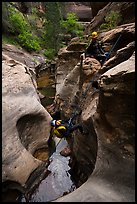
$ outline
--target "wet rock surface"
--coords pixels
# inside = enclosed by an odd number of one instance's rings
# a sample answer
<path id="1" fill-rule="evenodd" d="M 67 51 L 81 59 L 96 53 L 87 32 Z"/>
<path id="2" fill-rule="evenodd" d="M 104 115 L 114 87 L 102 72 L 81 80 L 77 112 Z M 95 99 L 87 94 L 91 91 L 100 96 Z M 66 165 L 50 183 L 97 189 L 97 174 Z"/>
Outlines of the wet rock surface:
<path id="1" fill-rule="evenodd" d="M 35 191 L 34 191 L 29 199 L 29 202 L 48 202 L 53 201 L 58 198 L 67 194 L 68 194 L 74 190 L 75 190 L 75 183 L 71 180 L 71 176 L 69 172 L 70 168 L 69 163 L 70 158 L 69 156 L 65 154 L 65 156 L 61 156 L 60 152 L 64 151 L 65 148 L 66 150 L 67 143 L 63 138 L 60 143 L 57 146 L 56 151 L 50 156 L 49 160 L 50 162 L 48 168 L 47 167 L 48 174 L 40 183 Z M 24 199 L 22 197 L 22 203 Z M 58 139 L 57 142 L 58 143 Z"/>
<path id="2" fill-rule="evenodd" d="M 75 186 L 69 181 L 67 190 L 62 179 L 66 173 L 64 171 L 60 174 L 56 167 L 62 167 L 62 163 L 55 157 L 55 164 L 51 162 L 53 173 L 48 181 L 52 182 L 53 186 L 46 183 L 46 189 L 53 189 L 53 195 L 46 194 L 42 185 L 41 194 L 32 197 L 33 201 L 53 200 L 56 202 L 134 202 L 135 200 L 135 108 L 135 83 L 135 57 L 133 53 L 134 49 L 135 28 L 134 19 L 134 2 L 119 2 L 121 3 L 110 2 L 107 6 L 103 8 L 91 22 L 89 32 L 99 26 L 106 15 L 112 9 L 120 10 L 125 24 L 107 32 L 102 32 L 101 38 L 110 48 L 110 44 L 116 42 L 119 34 L 123 35 L 114 51 L 113 56 L 105 65 L 101 70 L 102 75 L 97 83 L 97 91 L 93 92 L 95 87 L 90 87 L 85 98 L 81 98 L 83 93 L 93 76 L 97 71 L 97 69 L 93 70 L 89 61 L 88 62 L 89 66 L 82 70 L 83 78 L 81 77 L 79 60 L 85 44 L 76 45 L 72 44 L 66 49 L 62 49 L 58 56 L 59 58 L 56 78 L 57 84 L 57 89 L 56 102 L 63 116 L 70 115 L 74 108 L 78 108 L 82 109 L 82 114 L 78 117 L 76 122 L 81 122 L 87 134 L 82 135 L 77 131 L 73 135 L 73 140 L 68 141 L 73 157 L 72 164 L 72 170 L 77 180 L 79 181 L 78 186 L 79 188 L 75 190 Z M 35 158 L 33 154 L 37 148 L 46 146 L 48 137 L 50 131 L 48 123 L 44 123 L 43 119 L 48 121 L 52 118 L 47 116 L 39 106 L 39 98 L 36 93 L 36 85 L 34 80 L 30 76 L 30 70 L 16 62 L 15 59 L 17 53 L 9 46 L 4 50 L 11 54 L 12 60 L 8 57 L 3 55 L 3 61 L 7 60 L 8 64 L 3 63 L 7 74 L 3 73 L 3 97 L 5 97 L 3 101 L 5 107 L 3 110 L 3 139 L 3 170 L 3 181 L 13 180 L 24 185 L 31 172 L 35 172 L 34 176 L 40 175 L 43 167 L 42 162 Z M 19 54 L 23 64 L 27 65 L 32 68 L 35 60 L 25 59 L 22 50 Z M 15 76 L 15 80 L 20 79 L 21 86 L 12 82 Z M 37 131 L 41 122 L 43 127 L 40 128 L 40 137 Z M 63 155 L 68 155 L 68 149 L 64 149 Z M 30 186 L 32 186 L 33 177 L 30 177 Z M 6 81 L 4 74 L 10 77 Z M 28 99 L 34 102 L 28 105 Z M 55 174 L 58 179 L 52 180 Z M 17 95 L 18 103 L 14 102 Z M 66 164 L 64 159 L 68 157 L 64 157 L 63 164 Z M 47 135 L 45 142 L 45 130 Z M 28 141 L 24 138 L 28 135 Z M 26 169 L 22 173 L 21 168 Z M 29 84 L 26 89 L 25 83 Z M 31 73 L 36 71 L 31 69 Z M 14 143 L 14 148 L 10 145 Z M 18 65 L 18 70 L 15 69 Z M 118 50 L 116 55 L 114 53 Z M 58 197 L 66 195 L 60 198 Z"/>

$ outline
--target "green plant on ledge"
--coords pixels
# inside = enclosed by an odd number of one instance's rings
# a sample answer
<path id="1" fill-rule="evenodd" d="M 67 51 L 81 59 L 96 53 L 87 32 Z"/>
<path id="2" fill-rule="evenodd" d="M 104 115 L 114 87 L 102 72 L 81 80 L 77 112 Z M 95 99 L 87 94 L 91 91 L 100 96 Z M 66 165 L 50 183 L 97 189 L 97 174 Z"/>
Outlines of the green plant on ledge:
<path id="1" fill-rule="evenodd" d="M 121 19 L 121 15 L 119 11 L 114 11 L 112 10 L 105 18 L 105 23 L 101 24 L 100 29 L 103 30 L 107 30 L 115 28 L 117 26 Z"/>
<path id="2" fill-rule="evenodd" d="M 10 16 L 10 21 L 12 25 L 12 29 L 11 32 L 16 36 L 16 40 L 20 45 L 21 46 L 26 49 L 26 50 L 31 52 L 32 51 L 39 51 L 40 49 L 40 45 L 39 38 L 33 34 L 32 35 L 31 28 L 31 27 L 25 19 L 23 15 L 16 9 L 12 7 L 9 8 Z"/>
<path id="3" fill-rule="evenodd" d="M 67 19 L 65 20 L 61 20 L 61 25 L 64 31 L 64 34 L 71 34 L 73 37 L 73 35 L 76 36 L 82 36 L 83 34 L 83 27 L 80 23 L 79 25 L 78 18 L 75 13 L 71 12 L 73 13 L 67 13 Z"/>

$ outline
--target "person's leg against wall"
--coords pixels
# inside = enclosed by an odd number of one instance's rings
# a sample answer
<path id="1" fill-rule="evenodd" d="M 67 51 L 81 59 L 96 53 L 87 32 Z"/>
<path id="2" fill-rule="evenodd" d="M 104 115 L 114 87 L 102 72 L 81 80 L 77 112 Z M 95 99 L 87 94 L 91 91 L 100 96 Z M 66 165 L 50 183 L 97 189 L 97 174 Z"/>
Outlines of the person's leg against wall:
<path id="1" fill-rule="evenodd" d="M 81 133 L 83 133 L 83 129 L 82 125 L 78 124 L 74 125 L 70 130 L 71 134 L 74 130 L 79 129 Z"/>

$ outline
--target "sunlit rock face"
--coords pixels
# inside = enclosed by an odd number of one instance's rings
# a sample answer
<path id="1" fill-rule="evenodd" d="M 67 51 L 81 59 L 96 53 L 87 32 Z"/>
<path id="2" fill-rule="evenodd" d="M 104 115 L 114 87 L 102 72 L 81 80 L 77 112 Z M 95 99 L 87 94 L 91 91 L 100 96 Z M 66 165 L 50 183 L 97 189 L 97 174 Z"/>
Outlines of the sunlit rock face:
<path id="1" fill-rule="evenodd" d="M 40 148 L 47 147 L 47 141 L 49 137 L 50 131 L 50 123 L 51 117 L 49 114 L 40 103 L 40 101 L 36 91 L 35 84 L 34 85 L 31 75 L 27 71 L 24 64 L 4 56 L 2 64 L 2 174 L 2 181 L 15 181 L 23 186 L 26 182 L 31 173 L 38 167 L 43 163 L 39 160 L 33 157 L 33 153 Z"/>

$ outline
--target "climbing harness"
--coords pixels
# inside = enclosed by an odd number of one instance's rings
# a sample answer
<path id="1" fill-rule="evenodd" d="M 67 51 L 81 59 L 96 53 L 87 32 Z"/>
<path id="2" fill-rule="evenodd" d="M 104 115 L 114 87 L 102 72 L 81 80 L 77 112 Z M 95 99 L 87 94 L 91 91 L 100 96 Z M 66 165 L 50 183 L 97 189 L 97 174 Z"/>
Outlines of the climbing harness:
<path id="1" fill-rule="evenodd" d="M 106 61 L 110 58 L 111 54 L 115 47 L 122 35 L 121 33 L 120 35 L 112 47 L 110 51 L 105 53 L 106 57 L 105 62 L 104 60 L 102 67 Z M 87 93 L 95 80 L 95 78 L 97 78 L 101 75 L 97 72 L 94 76 L 92 80 L 91 80 L 89 85 L 84 93 L 82 94 L 84 98 L 86 98 L 84 97 L 88 94 Z M 95 91 L 94 89 L 94 91 L 93 94 Z"/>

